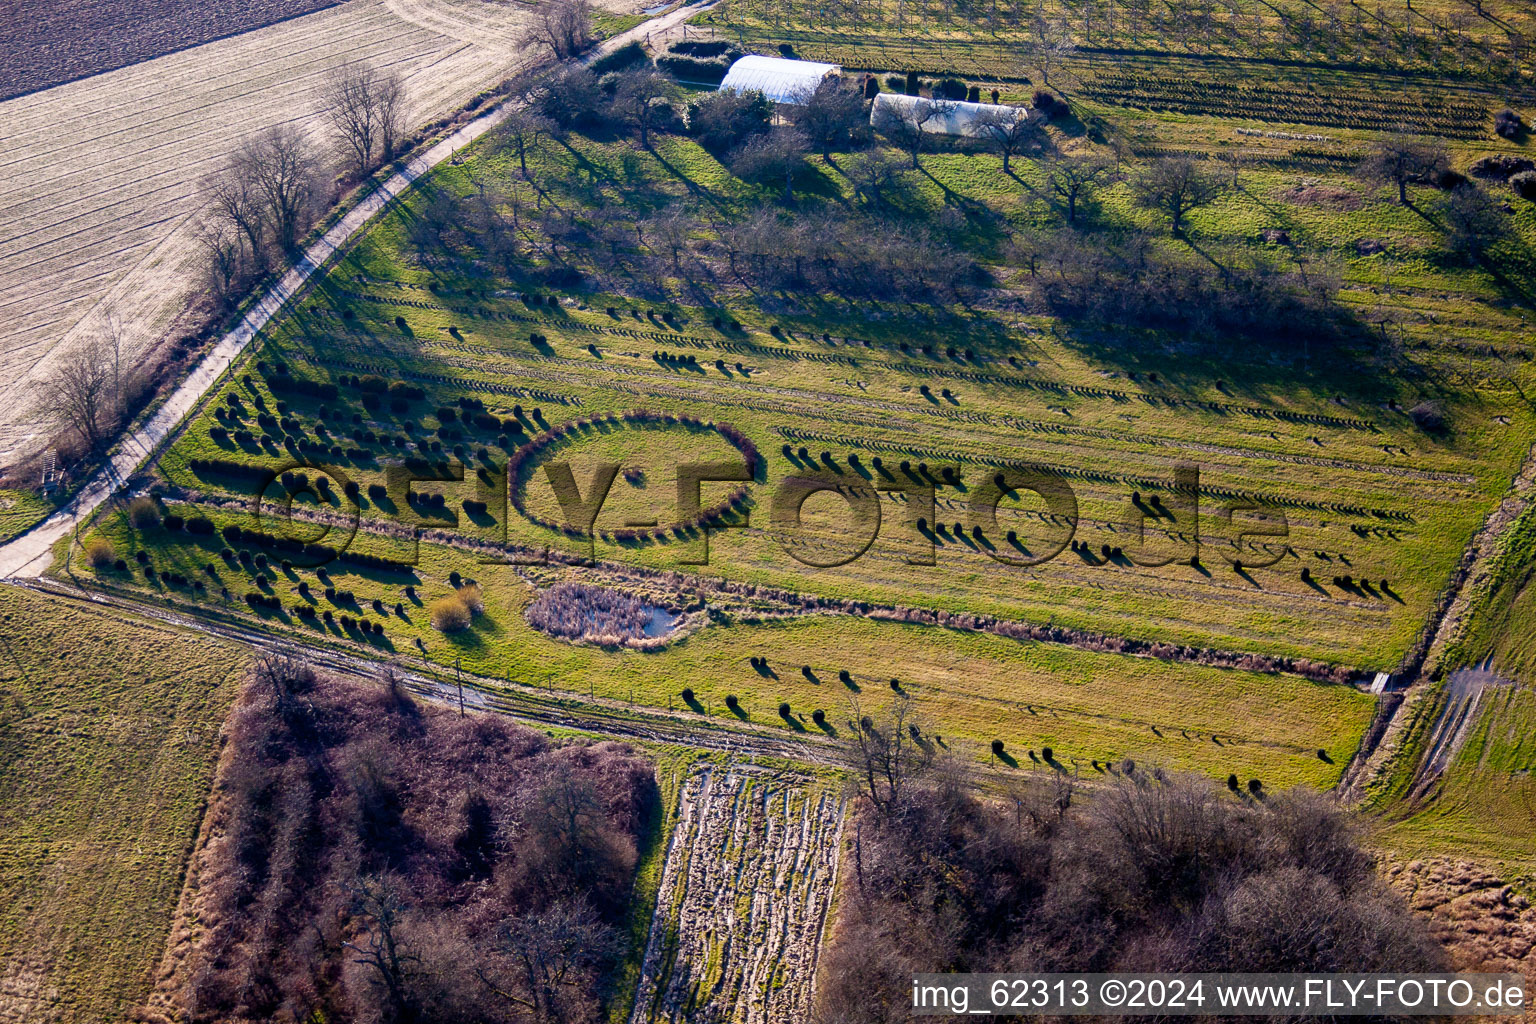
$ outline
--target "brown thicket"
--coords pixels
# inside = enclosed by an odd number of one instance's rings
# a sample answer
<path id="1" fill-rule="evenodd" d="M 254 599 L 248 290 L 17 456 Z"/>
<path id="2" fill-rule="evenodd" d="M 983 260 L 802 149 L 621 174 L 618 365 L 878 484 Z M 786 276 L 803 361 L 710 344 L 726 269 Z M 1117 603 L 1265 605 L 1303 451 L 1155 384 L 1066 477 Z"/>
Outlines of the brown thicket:
<path id="1" fill-rule="evenodd" d="M 203 927 L 177 998 L 187 1021 L 579 1022 L 601 1020 L 605 980 L 616 955 L 636 859 L 636 843 L 658 800 L 652 768 L 624 745 L 554 745 L 544 736 L 491 715 L 464 716 L 416 705 L 401 688 L 318 679 L 302 662 L 267 658 L 253 672 L 229 721 L 207 844 L 199 856 L 197 912 Z"/>
<path id="2" fill-rule="evenodd" d="M 1372 859 L 1358 844 L 1348 817 L 1320 794 L 1296 791 L 1257 797 L 1220 792 L 1206 780 L 1151 774 L 1127 764 L 1111 789 L 1076 803 L 1067 785 L 1021 790 L 1009 801 L 985 802 L 954 784 L 907 786 L 898 799 L 878 805 L 865 801 L 855 825 L 837 931 L 826 955 L 815 1015 L 816 1024 L 873 1024 L 906 1019 L 913 972 L 1203 971 L 1302 972 L 1403 972 L 1447 969 L 1445 954 L 1376 876 Z"/>

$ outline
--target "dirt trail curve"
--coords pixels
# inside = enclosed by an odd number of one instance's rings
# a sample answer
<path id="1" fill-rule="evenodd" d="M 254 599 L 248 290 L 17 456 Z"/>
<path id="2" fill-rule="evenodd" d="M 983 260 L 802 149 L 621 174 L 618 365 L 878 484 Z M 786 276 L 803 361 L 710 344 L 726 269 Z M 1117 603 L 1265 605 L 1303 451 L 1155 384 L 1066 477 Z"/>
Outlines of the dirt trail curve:
<path id="1" fill-rule="evenodd" d="M 235 328 L 223 336 L 154 414 L 132 428 L 122 438 L 108 462 L 94 474 L 73 500 L 39 525 L 0 548 L 0 578 L 38 576 L 50 563 L 52 546 L 105 501 L 171 437 L 183 419 L 234 364 L 257 333 L 282 310 L 350 239 L 422 176 L 497 125 L 508 111 L 503 103 L 466 124 L 411 161 L 344 216 L 307 249 L 300 261 L 266 292 Z M 713 6 L 713 1 L 683 7 L 647 21 L 604 42 L 590 54 L 588 60 L 633 41 L 670 33 L 690 17 Z"/>

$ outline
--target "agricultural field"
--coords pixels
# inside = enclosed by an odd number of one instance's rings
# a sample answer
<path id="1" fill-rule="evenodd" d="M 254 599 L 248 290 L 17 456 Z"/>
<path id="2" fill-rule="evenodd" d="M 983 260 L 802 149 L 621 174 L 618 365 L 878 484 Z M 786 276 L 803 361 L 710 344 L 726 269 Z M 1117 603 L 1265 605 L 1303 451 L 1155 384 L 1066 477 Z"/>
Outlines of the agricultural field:
<path id="1" fill-rule="evenodd" d="M 168 0 L 159 3 L 134 5 L 132 9 L 85 2 L 46 3 L 28 2 L 9 5 L 7 22 L 0 28 L 0 50 L 9 56 L 0 75 L 0 100 L 143 61 L 225 36 L 237 34 L 335 5 L 340 0 L 269 0 L 225 6 L 190 3 L 186 0 Z"/>
<path id="2" fill-rule="evenodd" d="M 1044 148 L 1067 154 L 1129 136 L 1130 147 L 1225 131 L 1250 149 L 1233 187 L 1170 239 L 1121 178 L 1098 191 L 1080 214 L 1101 230 L 1138 231 L 1155 254 L 1193 250 L 1220 265 L 1285 259 L 1335 282 L 1337 327 L 1213 342 L 1170 330 L 1086 325 L 1018 297 L 1037 281 L 1026 240 L 1062 222 L 1043 157 L 1016 157 L 1008 174 L 979 146 L 940 148 L 872 199 L 862 167 L 909 156 L 880 146 L 803 164 L 784 207 L 778 185 L 745 179 L 696 141 L 668 132 L 642 146 L 610 129 L 566 132 L 516 152 L 484 143 L 379 222 L 210 399 L 158 464 L 163 513 L 205 529 L 135 528 L 120 507 L 83 541 L 111 546 L 97 585 L 161 595 L 217 615 L 260 616 L 272 628 L 462 666 L 483 675 L 673 708 L 686 679 L 705 714 L 772 716 L 781 701 L 792 729 L 818 708 L 835 728 L 850 697 L 893 678 L 916 698 L 932 729 L 982 760 L 995 738 L 1026 768 L 1049 746 L 1091 773 L 1124 756 L 1280 784 L 1333 785 L 1371 719 L 1372 701 L 1340 682 L 1408 660 L 1471 537 L 1508 487 L 1536 438 L 1519 282 L 1450 256 L 1424 190 L 1414 206 L 1294 155 L 1290 139 L 1247 136 L 1186 114 L 1141 117 L 1081 103 L 1046 127 Z M 975 257 L 991 283 L 958 302 L 915 304 L 866 293 L 741 286 L 769 248 L 723 226 L 778 207 L 777 224 L 792 236 L 839 207 L 944 231 L 949 262 Z M 533 629 L 550 587 L 583 582 L 641 591 L 670 625 L 607 645 Z M 511 257 L 493 256 L 474 199 L 491 193 L 529 222 Z M 479 611 L 461 634 L 436 628 L 434 603 L 474 581 Z M 680 466 L 734 463 L 732 471 L 679 491 Z M 1536 238 L 1536 208 L 1522 203 L 1509 218 L 1516 239 Z M 322 567 L 285 554 L 308 545 L 350 554 Z M 797 509 L 782 502 L 795 480 L 825 483 Z M 596 486 L 607 491 L 594 520 L 581 519 Z M 259 521 L 248 502 L 273 476 Z"/>
<path id="3" fill-rule="evenodd" d="M 1536 833 L 1536 676 L 1531 577 L 1536 558 L 1536 165 L 1531 10 L 1515 0 L 1428 0 L 1393 10 L 1319 0 L 970 2 L 721 0 L 692 13 L 683 39 L 656 38 L 512 82 L 526 20 L 555 9 L 469 0 L 351 0 L 324 10 L 0 103 L 14 141 L 0 198 L 0 465 L 43 439 L 31 384 L 115 320 L 139 359 L 196 312 L 190 264 L 204 178 L 249 132 L 281 120 L 323 146 L 317 91 L 328 71 L 358 57 L 406 76 L 412 129 L 501 84 L 506 120 L 414 182 L 274 317 L 139 472 L 56 546 L 47 581 L 226 637 L 260 638 L 388 681 L 314 700 L 342 784 L 273 807 L 230 754 L 205 839 L 210 888 L 188 884 L 153 1010 L 344 1016 L 382 998 L 345 951 L 390 925 L 362 864 L 374 855 L 411 882 L 431 979 L 506 995 L 453 951 L 460 940 L 503 966 L 551 932 L 592 927 L 559 891 L 538 891 L 537 832 L 581 834 L 562 758 L 608 760 L 638 793 L 603 852 L 600 933 L 567 1019 L 802 1024 L 854 859 L 869 851 L 875 879 L 923 880 L 911 921 L 964 968 L 996 954 L 1126 961 L 1110 940 L 1060 919 L 1061 948 L 1024 949 L 1009 886 L 1088 885 L 1105 864 L 1140 879 L 1136 907 L 1171 905 L 1252 909 L 1233 876 L 1175 896 L 1111 822 L 1171 800 L 1233 825 L 1231 857 L 1262 891 L 1286 863 L 1360 908 L 1379 898 L 1373 859 L 1464 967 L 1527 961 Z M 56 774 L 127 700 L 157 719 L 122 786 L 150 788 L 179 814 L 93 816 L 162 840 L 135 932 L 110 912 L 86 946 L 15 963 L 1 987 L 76 1020 L 146 1003 L 148 950 L 161 951 L 213 762 L 204 742 L 231 699 L 236 653 L 150 626 L 130 657 L 91 668 L 101 649 L 54 641 L 72 631 L 117 637 L 104 609 L 44 611 L 33 596 L 0 595 L 24 642 L 0 653 L 0 708 L 59 707 L 11 760 Z M 34 873 L 71 836 L 72 799 L 56 799 L 34 826 L 30 791 L 0 792 L 0 841 L 26 821 L 0 873 L 34 917 L 0 919 L 0 949 L 50 948 L 36 922 L 77 914 Z M 267 993 L 237 983 L 259 881 L 228 838 L 244 827 L 282 878 L 272 897 L 314 916 L 318 958 L 287 943 Z M 276 684 L 248 687 L 226 729 L 268 781 L 318 770 L 321 749 Z M 740 51 L 836 62 L 847 78 L 800 109 L 719 95 L 705 81 Z M 961 138 L 899 120 L 914 96 L 1017 106 Z M 978 916 L 974 963 L 937 927 L 970 897 L 947 856 L 979 869 L 1002 909 Z M 1383 908 L 1371 954 L 1433 965 L 1444 952 Z M 938 762 L 934 789 L 845 770 L 874 749 Z M 44 513 L 37 498 L 0 490 L 0 541 Z M 594 16 L 598 36 L 631 28 L 661 9 L 612 2 Z M 79 685 L 30 695 L 41 660 Z M 508 757 L 500 768 L 465 751 L 495 734 Z M 899 838 L 930 814 L 947 823 L 916 845 Z M 472 706 L 417 710 L 399 689 Z M 384 733 L 412 752 L 392 766 L 374 748 Z M 306 894 L 304 856 L 336 874 Z M 525 713 L 539 732 L 475 717 Z M 456 796 L 422 780 L 449 767 Z M 322 835 L 305 820 L 362 823 Z M 108 974 L 142 980 L 105 995 Z"/>
<path id="4" fill-rule="evenodd" d="M 119 1018 L 148 992 L 200 822 L 217 752 L 217 733 L 234 695 L 245 654 L 219 641 L 8 586 L 0 591 L 0 886 L 0 1015 L 6 1019 L 92 1022 Z"/>
<path id="5" fill-rule="evenodd" d="M 1276 786 L 1335 783 L 1372 717 L 1372 700 L 1352 687 L 1285 674 L 1226 669 L 1018 640 L 990 633 L 844 615 L 812 615 L 785 603 L 707 590 L 681 590 L 665 577 L 480 564 L 472 550 L 359 533 L 353 552 L 361 558 L 305 568 L 279 549 L 237 540 L 242 557 L 223 536 L 155 527 L 138 531 L 122 511 L 105 519 L 85 545 L 104 541 L 124 567 L 92 570 L 78 554 L 73 563 L 76 580 L 219 617 L 253 616 L 267 628 L 310 644 L 360 647 L 376 656 L 423 657 L 444 668 L 460 667 L 488 679 L 690 713 L 715 721 L 767 723 L 794 735 L 842 739 L 851 721 L 900 693 L 912 699 L 924 731 L 965 761 L 987 763 L 1004 773 L 1053 771 L 1037 751 L 1050 747 L 1059 763 L 1092 777 L 1123 757 L 1224 777 L 1231 772 Z M 559 584 L 580 579 L 643 594 L 670 622 L 651 651 L 555 638 L 529 625 L 529 607 Z M 433 607 L 473 575 L 483 607 L 465 632 L 446 634 L 432 627 Z M 245 513 L 206 509 L 217 530 L 250 520 Z M 1002 739 L 1009 754 L 1002 765 L 987 752 L 992 739 Z M 385 567 L 411 556 L 416 563 L 405 571 Z"/>
<path id="6" fill-rule="evenodd" d="M 234 152 L 242 140 L 278 123 L 299 127 L 327 152 L 331 147 L 319 122 L 317 92 L 327 73 L 348 61 L 365 61 L 405 76 L 411 129 L 451 111 L 506 76 L 520 59 L 514 40 L 521 15 L 506 5 L 448 0 L 360 0 L 0 103 L 7 143 L 0 189 L 0 382 L 0 467 L 31 453 L 50 437 L 34 387 L 70 352 L 118 324 L 129 365 L 152 366 L 167 338 L 196 315 L 201 284 L 194 260 L 203 181 Z"/>
<path id="7" fill-rule="evenodd" d="M 1195 3 L 1163 8 L 1140 0 L 1001 2 L 953 4 L 891 0 L 851 0 L 841 3 L 728 0 L 697 20 L 755 51 L 787 43 L 802 58 L 832 61 L 857 70 L 909 70 L 987 78 L 1024 78 L 1037 73 L 1048 86 L 1060 67 L 1066 79 L 1105 69 L 1112 75 L 1156 63 L 1211 67 L 1226 62 L 1247 72 L 1222 84 L 1231 91 L 1252 88 L 1256 80 L 1289 65 L 1324 71 L 1407 73 L 1428 83 L 1530 85 L 1529 42 L 1535 24 L 1528 6 L 1509 0 L 1490 0 L 1475 6 L 1452 0 L 1423 0 L 1411 8 L 1369 9 L 1356 4 L 1244 0 L 1222 5 Z"/>
<path id="8" fill-rule="evenodd" d="M 1472 702 L 1453 698 L 1424 709 L 1426 722 L 1438 711 L 1440 717 L 1426 730 L 1418 769 L 1406 783 L 1406 791 L 1383 795 L 1382 843 L 1409 856 L 1468 856 L 1503 865 L 1518 875 L 1528 873 L 1533 854 L 1532 827 L 1536 825 L 1536 745 L 1536 690 L 1507 683 L 1486 686 Z M 1437 731 L 1448 734 L 1449 751 L 1439 749 Z"/>

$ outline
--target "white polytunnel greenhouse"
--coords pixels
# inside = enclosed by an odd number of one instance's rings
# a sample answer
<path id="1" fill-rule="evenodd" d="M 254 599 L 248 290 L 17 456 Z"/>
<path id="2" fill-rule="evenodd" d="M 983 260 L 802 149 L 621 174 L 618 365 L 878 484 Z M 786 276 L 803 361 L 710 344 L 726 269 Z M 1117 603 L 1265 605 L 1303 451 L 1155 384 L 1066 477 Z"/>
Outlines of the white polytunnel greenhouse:
<path id="1" fill-rule="evenodd" d="M 885 130 L 897 122 L 917 123 L 925 133 L 957 136 L 975 135 L 981 125 L 1030 116 L 1026 108 L 1004 105 L 933 99 L 893 93 L 880 93 L 875 98 L 871 109 L 870 122 L 877 130 Z"/>
<path id="2" fill-rule="evenodd" d="M 761 55 L 747 55 L 736 60 L 729 68 L 720 86 L 720 91 L 746 92 L 758 91 L 775 103 L 801 104 L 827 77 L 839 74 L 841 70 L 837 65 Z"/>

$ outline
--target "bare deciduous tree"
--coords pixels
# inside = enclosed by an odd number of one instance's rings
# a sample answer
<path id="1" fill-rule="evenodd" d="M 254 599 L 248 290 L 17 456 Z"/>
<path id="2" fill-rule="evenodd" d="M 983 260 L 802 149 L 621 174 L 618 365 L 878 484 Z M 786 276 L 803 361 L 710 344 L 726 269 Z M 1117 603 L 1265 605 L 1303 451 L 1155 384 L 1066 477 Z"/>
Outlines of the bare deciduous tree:
<path id="1" fill-rule="evenodd" d="M 901 182 L 904 170 L 898 162 L 879 152 L 872 152 L 855 164 L 848 172 L 855 189 L 855 194 L 866 202 L 877 205 L 885 202 L 890 192 Z"/>
<path id="2" fill-rule="evenodd" d="M 382 161 L 386 163 L 392 159 L 401 129 L 404 89 L 403 80 L 397 72 L 379 70 L 366 63 L 354 62 L 336 69 L 327 79 L 323 88 L 326 118 L 348 156 L 358 176 L 366 176 L 374 167 L 375 151 L 380 152 Z"/>
<path id="3" fill-rule="evenodd" d="M 1404 131 L 1400 131 L 1378 142 L 1356 171 L 1363 180 L 1376 184 L 1390 184 L 1396 186 L 1399 205 L 1408 205 L 1408 184 L 1431 183 L 1447 166 L 1447 157 L 1443 148 Z"/>
<path id="4" fill-rule="evenodd" d="M 783 199 L 787 203 L 793 199 L 793 182 L 795 175 L 803 165 L 807 148 L 806 139 L 797 129 L 779 127 L 764 135 L 755 137 L 742 146 L 732 163 L 732 170 L 743 178 L 781 181 L 783 186 Z"/>
<path id="5" fill-rule="evenodd" d="M 859 91 L 844 84 L 841 79 L 829 77 L 821 81 L 814 90 L 807 90 L 799 105 L 789 108 L 791 119 L 813 146 L 817 148 L 824 161 L 830 160 L 830 149 L 852 145 L 866 126 L 864 98 Z"/>
<path id="6" fill-rule="evenodd" d="M 970 125 L 969 130 L 973 136 L 990 142 L 998 149 L 1003 161 L 1004 174 L 1011 174 L 1011 159 L 1038 138 L 1040 125 L 1043 119 L 1038 113 L 1015 107 L 997 106 L 982 111 Z"/>
<path id="7" fill-rule="evenodd" d="M 523 36 L 523 44 L 537 48 L 548 48 L 556 59 L 563 60 L 576 56 L 592 43 L 591 8 L 587 0 L 541 0 L 534 9 L 532 22 L 527 26 Z"/>
<path id="8" fill-rule="evenodd" d="M 613 929 L 604 924 L 588 904 L 579 900 L 557 902 L 545 910 L 515 920 L 502 928 L 496 941 L 497 951 L 509 958 L 514 966 L 513 977 L 501 982 L 482 969 L 478 975 L 493 993 L 525 1009 L 535 1024 L 554 1024 L 579 1017 L 570 1002 L 581 1002 L 593 976 L 612 962 L 618 947 Z"/>
<path id="9" fill-rule="evenodd" d="M 244 256 L 244 246 L 237 228 L 222 218 L 213 218 L 199 226 L 196 239 L 205 286 L 220 308 L 228 308 L 234 301 L 247 266 Z"/>
<path id="10" fill-rule="evenodd" d="M 261 202 L 273 242 L 285 251 L 293 247 L 308 224 L 321 193 L 320 166 L 313 154 L 308 141 L 299 131 L 288 125 L 277 125 L 244 144 L 237 157 Z"/>
<path id="11" fill-rule="evenodd" d="M 530 107 L 516 107 L 510 111 L 497 130 L 496 144 L 499 149 L 516 155 L 522 177 L 526 180 L 531 178 L 527 163 L 527 151 L 541 139 L 554 133 L 556 127 L 551 120 Z"/>
<path id="12" fill-rule="evenodd" d="M 1485 258 L 1491 248 L 1512 235 L 1513 230 L 1508 217 L 1489 193 L 1469 181 L 1455 189 L 1446 204 L 1445 215 L 1448 231 L 1448 245 L 1451 251 L 1474 260 Z"/>
<path id="13" fill-rule="evenodd" d="M 1158 211 L 1167 217 L 1174 234 L 1181 234 L 1185 218 L 1190 211 L 1208 205 L 1224 194 L 1228 187 L 1227 182 L 1188 157 L 1168 157 L 1152 162 L 1131 180 L 1134 201 L 1144 208 Z"/>
<path id="14" fill-rule="evenodd" d="M 1070 25 L 1063 19 L 1048 19 L 1043 16 L 1037 16 L 1032 25 L 1032 39 L 1036 62 L 1041 71 L 1043 84 L 1049 87 L 1051 69 L 1057 67 L 1076 50 L 1076 46 L 1072 37 Z"/>
<path id="15" fill-rule="evenodd" d="M 1079 203 L 1114 178 L 1113 165 L 1104 158 L 1089 154 L 1069 154 L 1056 157 L 1048 162 L 1046 168 L 1046 182 L 1051 191 L 1066 203 L 1068 223 L 1075 223 Z"/>
<path id="16" fill-rule="evenodd" d="M 124 388 L 122 331 L 114 319 L 109 318 L 103 329 L 70 352 L 45 376 L 35 385 L 40 401 L 59 429 L 74 431 L 89 449 L 95 449 L 116 426 L 122 410 Z"/>
<path id="17" fill-rule="evenodd" d="M 613 106 L 625 122 L 638 130 L 642 148 L 649 148 L 651 130 L 659 123 L 669 109 L 667 105 L 677 91 L 671 81 L 655 71 L 640 71 L 625 75 L 613 98 Z"/>
<path id="18" fill-rule="evenodd" d="M 355 955 L 354 962 L 368 970 L 371 979 L 383 992 L 387 1019 L 411 1019 L 413 1002 L 411 974 L 422 960 L 405 939 L 401 923 L 408 908 L 404 896 L 392 878 L 386 875 L 359 877 L 350 889 L 352 912 L 364 925 L 355 941 L 343 941 L 341 945 Z"/>
<path id="19" fill-rule="evenodd" d="M 908 152 L 914 169 L 919 167 L 919 155 L 926 133 L 926 127 L 930 122 L 947 118 L 955 106 L 951 100 L 916 98 L 911 102 L 899 101 L 891 104 L 878 106 L 873 126 Z"/>
<path id="20" fill-rule="evenodd" d="M 206 183 L 214 216 L 238 230 L 245 241 L 248 256 L 254 269 L 264 269 L 267 222 L 264 213 L 264 205 L 250 166 L 243 153 L 238 153 L 222 169 L 211 176 Z"/>
<path id="21" fill-rule="evenodd" d="M 921 740 L 911 699 L 897 694 L 883 711 L 873 716 L 865 716 L 856 701 L 851 704 L 850 740 L 845 749 L 853 768 L 861 780 L 861 786 L 877 809 L 885 810 L 897 804 L 910 784 L 932 766 L 934 757 L 932 748 L 927 741 Z"/>
<path id="22" fill-rule="evenodd" d="M 674 205 L 666 208 L 646 220 L 643 230 L 649 248 L 658 253 L 665 252 L 669 255 L 671 272 L 681 274 L 681 254 L 686 250 L 695 225 L 691 217 L 678 206 Z"/>

